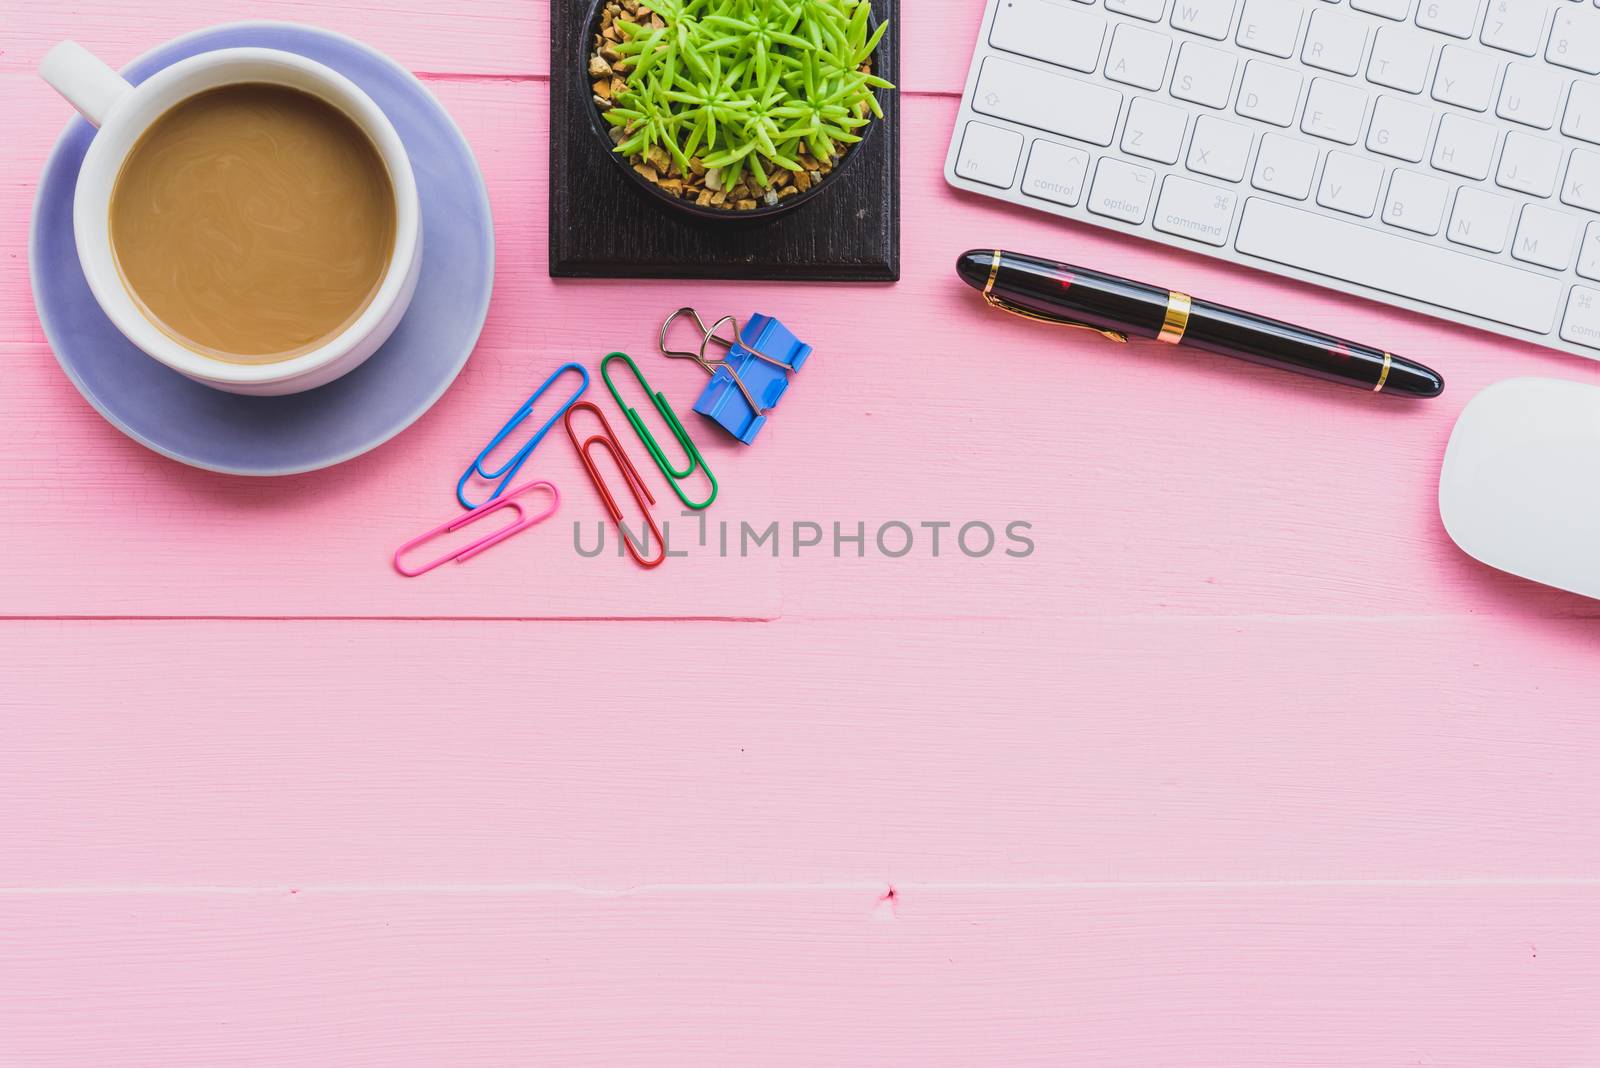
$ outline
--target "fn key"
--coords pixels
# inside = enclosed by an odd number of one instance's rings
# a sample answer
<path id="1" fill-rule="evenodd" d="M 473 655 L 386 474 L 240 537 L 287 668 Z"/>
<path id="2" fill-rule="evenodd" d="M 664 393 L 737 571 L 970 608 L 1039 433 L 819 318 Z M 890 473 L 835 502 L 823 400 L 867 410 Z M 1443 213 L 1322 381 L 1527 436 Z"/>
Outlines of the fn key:
<path id="1" fill-rule="evenodd" d="M 1022 135 L 978 121 L 968 121 L 955 166 L 955 173 L 963 178 L 1004 189 L 1010 188 L 1014 182 L 1023 144 Z"/>

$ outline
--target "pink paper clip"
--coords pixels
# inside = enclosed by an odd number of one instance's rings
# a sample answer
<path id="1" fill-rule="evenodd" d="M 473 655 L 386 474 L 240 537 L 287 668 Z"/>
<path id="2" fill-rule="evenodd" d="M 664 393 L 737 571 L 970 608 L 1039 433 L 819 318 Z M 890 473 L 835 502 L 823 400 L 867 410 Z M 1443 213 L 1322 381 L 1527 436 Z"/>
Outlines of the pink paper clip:
<path id="1" fill-rule="evenodd" d="M 559 494 L 555 486 L 547 481 L 533 481 L 514 489 L 407 542 L 396 550 L 393 560 L 395 569 L 404 576 L 416 577 L 452 561 L 463 563 L 495 545 L 541 522 L 554 514 L 559 505 Z M 514 509 L 517 514 L 516 522 L 504 526 L 482 538 L 416 569 L 409 569 L 401 563 L 402 556 L 420 544 L 470 525 L 497 511 L 506 508 Z M 540 488 L 548 490 L 551 500 L 548 508 L 536 515 L 530 515 L 518 498 L 531 491 Z"/>

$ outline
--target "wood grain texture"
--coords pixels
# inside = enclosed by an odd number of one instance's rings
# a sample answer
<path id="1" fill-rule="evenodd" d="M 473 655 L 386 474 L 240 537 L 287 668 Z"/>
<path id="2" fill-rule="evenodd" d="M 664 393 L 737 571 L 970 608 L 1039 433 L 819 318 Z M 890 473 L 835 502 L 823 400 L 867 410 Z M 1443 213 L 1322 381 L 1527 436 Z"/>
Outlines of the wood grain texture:
<path id="1" fill-rule="evenodd" d="M 0 532 L 0 615 L 666 616 L 799 617 L 1205 614 L 1595 614 L 1594 603 L 1490 572 L 1460 555 L 1443 532 L 1434 505 L 1438 467 L 1453 418 L 1476 389 L 1513 373 L 1543 373 L 1600 382 L 1600 367 L 1408 315 L 954 194 L 939 175 L 955 101 L 921 96 L 907 100 L 905 195 L 921 225 L 906 228 L 906 278 L 893 288 L 760 286 L 728 282 L 552 282 L 546 275 L 544 85 L 475 80 L 432 83 L 481 157 L 499 230 L 496 291 L 482 343 L 457 385 L 419 424 L 379 451 L 332 471 L 259 484 L 190 470 L 150 454 L 103 423 L 76 395 L 44 347 L 27 289 L 24 244 L 32 182 L 67 110 L 35 77 L 0 75 L 23 120 L 16 153 L 0 161 L 0 185 L 20 191 L 0 202 L 0 346 L 9 370 L 0 418 L 14 428 L 0 482 L 8 507 L 29 518 Z M 726 488 L 710 517 L 733 531 L 815 522 L 828 536 L 823 549 L 729 561 L 697 554 L 647 577 L 518 546 L 423 582 L 403 583 L 385 566 L 386 551 L 448 515 L 454 478 L 518 403 L 561 361 L 596 358 L 614 347 L 634 352 L 686 417 Z M 1408 404 L 1152 344 L 1113 349 L 1098 339 L 1051 331 L 989 311 L 955 277 L 950 264 L 962 248 L 997 244 L 1060 255 L 1353 336 L 1375 338 L 1444 370 L 1451 387 L 1438 402 Z M 704 382 L 697 367 L 652 357 L 659 319 L 684 302 L 710 310 L 777 313 L 818 350 L 754 448 L 739 447 L 687 411 Z M 962 524 L 1031 522 L 1034 557 L 969 560 L 950 545 Z M 570 520 L 598 521 L 598 504 L 558 435 L 529 470 L 551 475 L 570 495 L 558 522 L 570 547 Z M 884 559 L 872 536 L 892 521 L 912 526 L 918 544 L 904 559 Z M 115 510 L 116 522 L 90 522 L 56 505 L 70 489 Z M 869 532 L 864 560 L 848 542 L 833 556 L 832 525 Z M 951 522 L 935 559 L 930 523 Z M 666 490 L 640 449 L 634 459 Z"/>
<path id="2" fill-rule="evenodd" d="M 351 35 L 389 54 L 413 71 L 510 78 L 543 77 L 547 71 L 549 8 L 546 3 L 441 3 L 436 0 L 275 0 L 167 0 L 142 6 L 98 1 L 87 3 L 27 3 L 23 0 L 0 2 L 0 24 L 5 26 L 5 40 L 0 42 L 0 72 L 33 75 L 39 58 L 60 39 L 75 39 L 117 68 L 164 40 L 219 23 L 265 19 L 309 23 Z"/>
<path id="3" fill-rule="evenodd" d="M 594 0 L 555 0 L 552 24 L 552 62 L 557 75 L 550 79 L 551 155 L 549 270 L 556 277 L 892 282 L 900 278 L 900 94 L 879 93 L 883 115 L 811 202 L 780 216 L 756 221 L 731 219 L 708 221 L 664 208 L 616 166 L 592 105 L 587 69 L 595 6 Z M 893 84 L 899 82 L 899 34 L 891 29 L 874 54 L 875 71 Z M 874 16 L 898 25 L 898 0 L 874 0 Z"/>
<path id="4" fill-rule="evenodd" d="M 0 717 L 0 855 L 13 859 L 0 884 L 29 887 L 320 884 L 566 884 L 608 889 L 661 882 L 954 881 L 967 883 L 1328 879 L 1587 879 L 1600 877 L 1599 723 L 1592 714 L 1595 644 L 1590 620 L 1145 620 L 713 624 L 206 623 L 0 624 L 0 642 L 17 665 Z"/>
<path id="5" fill-rule="evenodd" d="M 0 3 L 0 88 L 9 106 L 0 181 L 0 723 L 0 1068 L 785 1064 L 1576 1068 L 1600 1058 L 1600 863 L 1595 604 L 1485 571 L 1447 542 L 1433 505 L 1438 464 L 1455 414 L 1479 387 L 1520 372 L 1600 382 L 1597 366 L 953 193 L 939 174 L 981 4 L 974 0 L 915 0 L 902 14 L 904 281 L 890 288 L 548 279 L 548 4 L 471 0 L 170 0 L 156 5 Z M 38 171 L 69 111 L 31 72 L 44 48 L 69 34 L 116 63 L 175 33 L 239 16 L 297 19 L 356 33 L 423 74 L 479 154 L 497 222 L 497 292 L 481 345 L 456 387 L 419 424 L 373 455 L 323 474 L 251 483 L 184 469 L 128 442 L 83 404 L 45 349 L 28 291 L 25 234 Z M 783 316 L 818 350 L 753 450 L 696 434 L 724 488 L 711 519 L 733 525 L 733 557 L 699 548 L 694 523 L 677 520 L 691 554 L 651 574 L 572 552 L 570 521 L 600 514 L 565 442 L 552 438 L 531 468 L 567 494 L 559 520 L 471 564 L 408 583 L 388 571 L 389 549 L 450 513 L 450 487 L 469 456 L 557 363 L 628 348 L 683 411 L 701 386 L 700 371 L 649 357 L 660 315 L 680 304 Z M 1411 407 L 1149 345 L 1116 349 L 990 314 L 952 276 L 957 252 L 996 244 L 1060 256 L 1387 345 L 1442 369 L 1451 384 L 1441 401 Z M 952 542 L 962 523 L 1029 521 L 1034 554 L 969 559 Z M 794 523 L 867 528 L 865 551 L 791 550 Z M 785 530 L 782 553 L 737 555 L 742 522 Z M 896 520 L 914 528 L 917 549 L 888 559 L 871 535 Z"/>
<path id="6" fill-rule="evenodd" d="M 610 553 L 590 560 L 576 553 L 574 523 L 582 523 L 582 545 L 593 549 L 604 512 L 562 431 L 553 433 L 523 472 L 555 480 L 564 494 L 562 510 L 547 524 L 466 566 L 407 581 L 388 565 L 394 548 L 456 513 L 455 481 L 486 442 L 557 365 L 574 358 L 593 364 L 610 346 L 642 349 L 655 308 L 641 309 L 630 330 L 597 340 L 590 312 L 561 306 L 543 269 L 543 221 L 521 205 L 545 194 L 543 163 L 516 150 L 522 124 L 546 110 L 543 84 L 470 80 L 435 84 L 478 150 L 499 224 L 496 293 L 480 347 L 452 390 L 419 424 L 382 449 L 327 472 L 256 482 L 189 469 L 150 453 L 99 419 L 76 393 L 41 340 L 21 258 L 0 273 L 8 335 L 0 344 L 11 373 L 0 399 L 0 416 L 24 429 L 12 438 L 0 482 L 8 506 L 31 518 L 0 529 L 0 615 L 139 615 L 158 602 L 163 615 L 247 616 L 251 615 L 769 618 L 781 611 L 776 562 L 769 554 L 736 559 L 730 569 L 716 556 L 697 554 L 648 575 Z M 65 108 L 36 78 L 0 75 L 43 118 L 27 160 L 0 166 L 38 171 Z M 750 458 L 740 445 L 700 432 L 708 460 L 725 478 L 724 507 L 736 509 L 754 480 L 737 472 Z M 658 359 L 649 364 L 654 382 L 679 396 L 701 385 L 702 371 Z M 663 503 L 673 498 L 596 379 L 595 389 Z M 9 197 L 0 221 L 9 249 L 26 250 L 27 202 Z M 92 497 L 118 518 L 106 525 L 83 522 L 82 512 L 57 507 L 63 489 Z M 334 571 L 377 596 L 328 599 L 329 579 Z M 531 233 L 517 224 L 539 219 Z"/>
<path id="7" fill-rule="evenodd" d="M 901 886 L 890 903 L 883 887 L 752 888 L 735 892 L 645 889 L 616 896 L 553 892 L 369 893 L 346 895 L 283 888 L 245 894 L 0 896 L 0 962 L 14 992 L 0 1003 L 8 1063 L 44 1068 L 186 1065 L 244 1068 L 316 1063 L 355 1068 L 403 1065 L 964 1064 L 1307 1068 L 1377 1068 L 1421 1064 L 1466 1068 L 1591 1064 L 1600 1039 L 1593 1007 L 1600 984 L 1600 901 L 1593 887 L 1069 889 L 989 891 Z"/>

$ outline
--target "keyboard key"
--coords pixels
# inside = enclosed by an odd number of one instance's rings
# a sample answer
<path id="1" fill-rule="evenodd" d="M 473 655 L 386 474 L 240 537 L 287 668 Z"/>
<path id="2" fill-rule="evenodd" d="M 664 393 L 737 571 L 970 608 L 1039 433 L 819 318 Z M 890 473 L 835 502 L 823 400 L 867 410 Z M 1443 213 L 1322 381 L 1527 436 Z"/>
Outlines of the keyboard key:
<path id="1" fill-rule="evenodd" d="M 1385 223 L 1430 236 L 1438 234 L 1450 187 L 1444 181 L 1411 171 L 1396 170 L 1392 176 L 1383 214 Z"/>
<path id="2" fill-rule="evenodd" d="M 1433 43 L 1424 35 L 1403 27 L 1385 26 L 1379 28 L 1368 65 L 1367 79 L 1383 86 L 1419 95 L 1426 86 L 1427 73 L 1432 61 Z"/>
<path id="3" fill-rule="evenodd" d="M 1579 149 L 1572 152 L 1561 196 L 1562 201 L 1570 205 L 1591 211 L 1600 212 L 1600 154 Z"/>
<path id="4" fill-rule="evenodd" d="M 1236 60 L 1232 53 L 1190 41 L 1182 43 L 1170 90 L 1171 96 L 1219 109 L 1226 106 L 1231 92 Z"/>
<path id="5" fill-rule="evenodd" d="M 1553 193 L 1562 157 L 1561 147 L 1557 144 L 1513 130 L 1506 138 L 1495 182 L 1501 187 L 1541 197 L 1549 197 Z"/>
<path id="6" fill-rule="evenodd" d="M 1314 145 L 1288 137 L 1269 133 L 1263 136 L 1251 182 L 1256 188 L 1301 200 L 1306 199 L 1310 191 L 1312 177 L 1316 167 L 1318 151 Z"/>
<path id="7" fill-rule="evenodd" d="M 1233 182 L 1243 181 L 1254 136 L 1248 127 L 1203 114 L 1197 120 L 1187 159 L 1188 170 Z"/>
<path id="8" fill-rule="evenodd" d="M 1042 139 L 1036 139 L 1031 149 L 1021 188 L 1026 195 L 1068 206 L 1076 206 L 1082 196 L 1091 156 L 1081 150 Z"/>
<path id="9" fill-rule="evenodd" d="M 1105 86 L 1096 85 L 1006 59 L 992 56 L 986 58 L 974 92 L 972 107 L 978 112 L 1098 145 L 1111 145 L 1120 111 L 1121 94 Z"/>
<path id="10" fill-rule="evenodd" d="M 1174 28 L 1218 40 L 1226 39 L 1232 21 L 1236 0 L 1176 0 L 1171 18 L 1171 24 Z"/>
<path id="11" fill-rule="evenodd" d="M 1164 12 L 1165 0 L 1106 0 L 1107 10 L 1154 22 L 1159 22 Z"/>
<path id="12" fill-rule="evenodd" d="M 1600 73 L 1600 11 L 1575 10 L 1570 4 L 1557 11 L 1546 53 L 1547 62 L 1592 75 Z"/>
<path id="13" fill-rule="evenodd" d="M 1582 222 L 1570 213 L 1555 210 L 1536 205 L 1527 205 L 1523 209 L 1512 246 L 1513 258 L 1561 271 L 1572 265 L 1577 243 L 1583 228 Z"/>
<path id="14" fill-rule="evenodd" d="M 1328 9 L 1320 9 L 1313 12 L 1302 51 L 1302 59 L 1308 65 L 1332 72 L 1353 76 L 1359 72 L 1366 41 L 1366 24 L 1360 20 Z"/>
<path id="15" fill-rule="evenodd" d="M 1351 0 L 1352 9 L 1395 20 L 1403 20 L 1408 17 L 1411 0 Z"/>
<path id="16" fill-rule="evenodd" d="M 1219 247 L 1225 245 L 1229 236 L 1237 201 L 1236 193 L 1174 175 L 1168 175 L 1164 180 L 1154 222 L 1155 229 Z"/>
<path id="17" fill-rule="evenodd" d="M 1434 99 L 1478 111 L 1486 111 L 1490 102 L 1498 65 L 1492 56 L 1459 46 L 1446 46 L 1441 54 L 1432 92 Z"/>
<path id="18" fill-rule="evenodd" d="M 1251 59 L 1247 62 L 1235 110 L 1241 115 L 1284 127 L 1292 125 L 1298 104 L 1302 78 L 1296 71 L 1260 60 Z"/>
<path id="19" fill-rule="evenodd" d="M 1405 99 L 1385 95 L 1379 97 L 1375 105 L 1366 143 L 1368 150 L 1419 164 L 1424 157 L 1433 114 L 1430 109 Z"/>
<path id="20" fill-rule="evenodd" d="M 997 6 L 989 41 L 993 47 L 1087 73 L 1096 70 L 1106 28 L 1105 18 L 1080 8 L 1048 0 L 1007 0 Z"/>
<path id="21" fill-rule="evenodd" d="M 1157 91 L 1164 81 L 1171 41 L 1168 35 L 1123 23 L 1116 28 L 1105 68 L 1106 77 L 1111 80 Z"/>
<path id="22" fill-rule="evenodd" d="M 1335 151 L 1328 155 L 1317 197 L 1317 204 L 1345 213 L 1370 218 L 1374 212 L 1383 176 L 1383 165 L 1363 157 Z"/>
<path id="23" fill-rule="evenodd" d="M 1365 92 L 1351 85 L 1325 78 L 1317 78 L 1312 81 L 1300 127 L 1305 133 L 1353 146 L 1359 138 L 1367 97 Z"/>
<path id="24" fill-rule="evenodd" d="M 1547 0 L 1491 0 L 1479 40 L 1491 47 L 1531 57 L 1536 55 L 1541 41 L 1545 16 L 1550 6 Z"/>
<path id="25" fill-rule="evenodd" d="M 1576 269 L 1580 276 L 1593 280 L 1600 280 L 1600 222 L 1592 222 L 1588 224 L 1585 238 L 1581 246 Z"/>
<path id="26" fill-rule="evenodd" d="M 1453 114 L 1446 114 L 1441 120 L 1431 162 L 1434 168 L 1479 181 L 1487 178 L 1494 151 L 1497 134 L 1496 128 L 1492 125 Z"/>
<path id="27" fill-rule="evenodd" d="M 1561 129 L 1565 135 L 1600 145 L 1600 85 L 1584 81 L 1573 82 Z"/>
<path id="28" fill-rule="evenodd" d="M 1574 286 L 1569 297 L 1560 334 L 1564 340 L 1600 349 L 1600 291 L 1582 286 Z"/>
<path id="29" fill-rule="evenodd" d="M 1111 157 L 1103 157 L 1097 167 L 1087 206 L 1090 211 L 1100 215 L 1135 224 L 1143 223 L 1147 213 L 1154 180 L 1154 171 Z"/>
<path id="30" fill-rule="evenodd" d="M 1235 245 L 1239 252 L 1339 280 L 1357 279 L 1375 289 L 1450 310 L 1541 333 L 1551 332 L 1565 288 L 1555 279 L 1362 224 L 1299 209 L 1253 196 L 1245 204 Z"/>
<path id="31" fill-rule="evenodd" d="M 1421 0 L 1416 17 L 1416 24 L 1424 28 L 1464 39 L 1472 37 L 1482 0 Z"/>
<path id="32" fill-rule="evenodd" d="M 1505 249 L 1508 235 L 1515 219 L 1516 203 L 1511 199 L 1468 186 L 1458 192 L 1447 235 L 1450 241 L 1498 255 Z"/>
<path id="33" fill-rule="evenodd" d="M 1303 11 L 1298 0 L 1247 0 L 1235 40 L 1241 47 L 1285 58 L 1293 56 Z"/>
<path id="34" fill-rule="evenodd" d="M 1188 114 L 1185 109 L 1146 98 L 1137 98 L 1130 106 L 1120 145 L 1125 153 L 1169 164 L 1177 163 L 1186 129 Z"/>
<path id="35" fill-rule="evenodd" d="M 1554 125 L 1565 84 L 1563 79 L 1546 67 L 1531 64 L 1513 63 L 1508 66 L 1503 81 L 1496 112 L 1499 117 L 1522 124 L 1548 130 Z"/>
<path id="36" fill-rule="evenodd" d="M 1023 138 L 1019 133 L 976 121 L 968 121 L 955 167 L 956 174 L 964 178 L 1005 189 L 1012 185 L 1021 151 Z"/>

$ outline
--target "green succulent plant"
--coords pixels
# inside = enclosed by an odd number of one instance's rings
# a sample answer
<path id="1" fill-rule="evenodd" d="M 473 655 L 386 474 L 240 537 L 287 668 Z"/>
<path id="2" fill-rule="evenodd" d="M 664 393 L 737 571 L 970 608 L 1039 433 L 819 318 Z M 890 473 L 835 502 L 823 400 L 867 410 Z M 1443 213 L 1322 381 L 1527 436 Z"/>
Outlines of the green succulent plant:
<path id="1" fill-rule="evenodd" d="M 626 87 L 613 95 L 603 119 L 621 131 L 614 151 L 628 157 L 648 156 L 658 146 L 688 175 L 695 156 L 705 168 L 718 168 L 723 186 L 731 188 L 747 175 L 765 189 L 775 168 L 801 171 L 803 153 L 824 162 L 862 138 L 858 131 L 883 113 L 873 90 L 894 87 L 870 71 L 869 61 L 888 28 L 887 21 L 870 30 L 868 0 L 640 0 L 638 12 L 617 14 L 614 71 Z"/>

